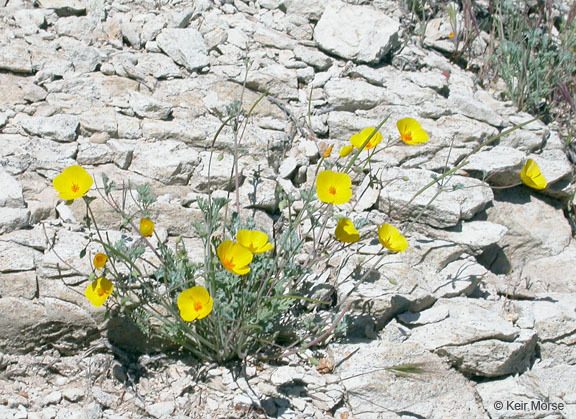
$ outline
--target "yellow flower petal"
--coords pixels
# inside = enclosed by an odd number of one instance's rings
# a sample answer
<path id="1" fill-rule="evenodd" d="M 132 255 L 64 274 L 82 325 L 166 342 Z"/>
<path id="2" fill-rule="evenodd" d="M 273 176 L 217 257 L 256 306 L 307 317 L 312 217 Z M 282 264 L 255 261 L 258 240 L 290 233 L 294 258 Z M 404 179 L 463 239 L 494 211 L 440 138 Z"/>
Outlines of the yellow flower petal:
<path id="1" fill-rule="evenodd" d="M 334 145 L 331 145 L 327 147 L 322 156 L 325 159 L 329 158 L 333 149 Z"/>
<path id="2" fill-rule="evenodd" d="M 353 223 L 350 219 L 344 218 L 339 220 L 338 224 L 335 230 L 335 235 L 338 240 L 345 243 L 351 243 L 359 241 L 360 236 Z"/>
<path id="3" fill-rule="evenodd" d="M 412 118 L 405 118 L 397 121 L 397 127 L 400 133 L 400 137 L 403 142 L 407 144 L 412 145 L 421 143 L 425 143 L 429 140 L 428 135 L 426 132 L 416 120 Z"/>
<path id="4" fill-rule="evenodd" d="M 253 261 L 253 256 L 252 252 L 243 246 L 232 241 L 228 240 L 220 244 L 217 249 L 217 254 L 224 268 L 235 274 L 242 275 L 247 274 L 251 269 L 247 266 Z"/>
<path id="5" fill-rule="evenodd" d="M 184 321 L 190 322 L 196 320 L 204 319 L 208 314 L 210 314 L 213 308 L 213 300 L 206 289 L 201 286 L 196 286 L 185 290 L 180 293 L 177 299 L 177 305 L 180 311 L 180 315 Z"/>
<path id="6" fill-rule="evenodd" d="M 350 139 L 351 144 L 356 148 L 360 149 L 366 140 L 375 129 L 375 127 L 368 127 L 363 130 L 359 133 L 354 134 Z M 381 133 L 376 132 L 364 148 L 369 149 L 373 148 L 381 142 L 383 137 Z"/>
<path id="7" fill-rule="evenodd" d="M 114 288 L 113 283 L 104 277 L 100 277 L 89 284 L 85 290 L 85 295 L 92 304 L 97 307 L 102 306 L 110 295 L 111 295 Z"/>
<path id="8" fill-rule="evenodd" d="M 260 254 L 268 251 L 272 249 L 273 245 L 268 242 L 268 236 L 264 233 L 260 231 L 254 230 L 255 231 L 247 230 L 239 230 L 236 237 L 237 243 L 243 246 L 248 249 L 251 253 L 256 254 Z"/>
<path id="9" fill-rule="evenodd" d="M 328 170 L 319 173 L 316 181 L 317 197 L 323 202 L 336 205 L 348 203 L 352 195 L 350 176 L 344 173 L 338 173 Z"/>
<path id="10" fill-rule="evenodd" d="M 541 172 L 539 167 L 537 163 L 532 159 L 528 159 L 522 170 L 520 174 L 522 182 L 526 185 L 534 189 L 539 190 L 545 189 L 547 186 L 547 182 L 545 178 Z"/>
<path id="11" fill-rule="evenodd" d="M 140 224 L 139 228 L 140 232 L 144 237 L 151 237 L 154 231 L 154 222 L 147 218 L 143 218 L 140 220 Z"/>
<path id="12" fill-rule="evenodd" d="M 59 175 L 54 178 L 52 182 L 54 187 L 58 192 L 60 198 L 67 200 L 72 200 L 83 197 L 93 185 L 93 179 L 81 166 L 76 165 L 67 168 Z"/>
<path id="13" fill-rule="evenodd" d="M 378 227 L 378 235 L 379 241 L 382 245 L 388 249 L 393 252 L 401 252 L 405 251 L 408 247 L 408 243 L 405 237 L 393 226 L 385 223 Z"/>
<path id="14" fill-rule="evenodd" d="M 354 146 L 352 145 L 348 145 L 342 147 L 339 152 L 339 156 L 342 158 L 347 156 L 354 150 Z"/>
<path id="15" fill-rule="evenodd" d="M 108 259 L 107 255 L 102 253 L 98 253 L 94 256 L 93 263 L 94 267 L 97 269 L 102 269 L 105 265 Z"/>

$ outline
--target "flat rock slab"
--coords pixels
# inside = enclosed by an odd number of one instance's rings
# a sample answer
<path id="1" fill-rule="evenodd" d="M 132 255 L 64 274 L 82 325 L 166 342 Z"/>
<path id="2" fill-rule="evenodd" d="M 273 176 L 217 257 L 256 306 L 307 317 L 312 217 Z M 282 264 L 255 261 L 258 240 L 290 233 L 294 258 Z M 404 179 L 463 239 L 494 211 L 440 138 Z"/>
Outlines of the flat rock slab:
<path id="1" fill-rule="evenodd" d="M 383 171 L 381 178 L 382 182 L 387 186 L 381 190 L 379 201 L 377 205 L 378 209 L 394 218 L 413 219 L 423 212 L 420 220 L 434 227 L 444 228 L 454 226 L 461 220 L 467 220 L 483 209 L 493 198 L 492 190 L 483 182 L 477 179 L 454 175 L 444 186 L 444 190 L 435 197 L 438 191 L 438 185 L 432 186 L 413 199 L 416 193 L 433 181 L 438 175 L 431 171 L 420 169 L 405 169 L 393 168 Z"/>
<path id="2" fill-rule="evenodd" d="M 331 344 L 337 371 L 348 394 L 348 400 L 355 418 L 384 418 L 415 417 L 438 418 L 461 417 L 464 411 L 467 418 L 485 418 L 484 410 L 478 401 L 474 387 L 459 373 L 453 370 L 439 357 L 417 344 L 389 344 L 377 341 L 367 343 L 349 344 Z M 404 376 L 395 374 L 386 368 L 403 364 L 417 364 L 424 369 L 424 373 Z"/>
<path id="3" fill-rule="evenodd" d="M 314 38 L 320 48 L 331 54 L 362 63 L 377 63 L 397 44 L 398 40 L 399 23 L 378 10 L 334 1 L 330 3 L 330 7 L 326 8 L 314 30 Z"/>
<path id="4" fill-rule="evenodd" d="M 399 321 L 414 328 L 406 342 L 418 344 L 446 358 L 455 367 L 464 373 L 483 376 L 501 376 L 526 370 L 535 354 L 536 334 L 531 330 L 522 330 L 501 316 L 502 304 L 498 302 L 457 297 L 450 299 L 440 299 L 430 308 L 418 313 L 405 313 L 398 316 Z"/>
<path id="5" fill-rule="evenodd" d="M 3 332 L 0 338 L 0 350 L 9 353 L 24 353 L 40 351 L 47 348 L 56 348 L 60 353 L 69 355 L 82 350 L 93 340 L 98 337 L 98 327 L 92 318 L 87 312 L 73 304 L 52 298 L 42 297 L 34 301 L 21 298 L 6 297 L 0 299 L 0 328 Z"/>
<path id="6" fill-rule="evenodd" d="M 35 135 L 40 137 L 58 142 L 73 142 L 77 136 L 77 129 L 79 125 L 79 121 L 78 117 L 71 115 L 65 115 L 63 114 L 50 117 L 32 117 L 22 120 L 21 124 L 25 131 L 32 135 Z"/>
<path id="7" fill-rule="evenodd" d="M 169 28 L 162 30 L 156 39 L 158 45 L 173 61 L 185 67 L 191 71 L 200 69 L 209 65 L 209 61 L 206 44 L 201 34 L 196 29 L 188 28 Z"/>
<path id="8" fill-rule="evenodd" d="M 548 417 L 560 417 L 569 418 L 576 417 L 576 366 L 567 364 L 553 365 L 545 361 L 540 361 L 529 371 L 519 376 L 513 376 L 500 380 L 477 384 L 476 388 L 484 406 L 491 418 Z"/>

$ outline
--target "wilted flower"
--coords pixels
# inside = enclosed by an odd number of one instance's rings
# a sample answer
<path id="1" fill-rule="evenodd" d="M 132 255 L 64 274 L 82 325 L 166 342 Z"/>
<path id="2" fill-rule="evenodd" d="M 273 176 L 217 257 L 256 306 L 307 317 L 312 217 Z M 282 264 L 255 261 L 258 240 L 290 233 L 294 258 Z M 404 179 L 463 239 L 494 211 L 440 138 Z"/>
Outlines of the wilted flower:
<path id="1" fill-rule="evenodd" d="M 107 255 L 102 253 L 98 253 L 94 256 L 93 263 L 94 267 L 97 269 L 102 269 L 105 265 L 108 259 Z"/>
<path id="2" fill-rule="evenodd" d="M 243 229 L 238 231 L 236 237 L 237 243 L 246 248 L 253 254 L 258 254 L 266 252 L 273 248 L 273 244 L 268 242 L 268 236 L 263 232 L 255 230 L 247 230 Z"/>
<path id="3" fill-rule="evenodd" d="M 323 153 L 322 157 L 325 159 L 329 158 L 334 147 L 333 143 L 332 145 L 328 146 L 324 152 Z"/>
<path id="4" fill-rule="evenodd" d="M 350 219 L 346 218 L 339 219 L 339 221 L 335 230 L 335 235 L 338 240 L 345 243 L 351 243 L 359 241 L 360 236 L 353 223 Z"/>
<path id="5" fill-rule="evenodd" d="M 177 299 L 177 304 L 181 317 L 184 321 L 189 322 L 202 319 L 212 312 L 213 304 L 213 300 L 210 296 L 208 291 L 203 286 L 195 286 L 185 290 L 180 293 Z"/>
<path id="6" fill-rule="evenodd" d="M 422 128 L 419 122 L 412 118 L 405 118 L 397 121 L 397 127 L 400 133 L 401 140 L 405 143 L 411 145 L 422 143 L 426 143 L 429 137 L 425 130 Z"/>
<path id="7" fill-rule="evenodd" d="M 114 287 L 111 281 L 110 281 L 104 277 L 100 277 L 89 284 L 85 291 L 85 295 L 92 304 L 97 307 L 102 306 L 110 295 L 112 294 Z"/>
<path id="8" fill-rule="evenodd" d="M 152 236 L 152 235 L 154 231 L 154 222 L 147 218 L 143 218 L 140 220 L 140 224 L 139 228 L 140 232 L 143 236 L 148 237 Z"/>
<path id="9" fill-rule="evenodd" d="M 339 156 L 343 158 L 344 157 L 348 156 L 354 149 L 354 146 L 352 145 L 346 145 L 341 148 L 339 152 Z"/>
<path id="10" fill-rule="evenodd" d="M 336 205 L 346 204 L 350 199 L 352 195 L 351 184 L 351 180 L 348 174 L 335 172 L 328 170 L 319 173 L 316 180 L 317 197 L 323 202 Z"/>
<path id="11" fill-rule="evenodd" d="M 547 186 L 547 182 L 538 165 L 534 160 L 528 159 L 522 170 L 520 174 L 522 182 L 526 185 L 534 189 L 539 190 L 545 189 Z"/>
<path id="12" fill-rule="evenodd" d="M 80 198 L 86 194 L 93 184 L 93 178 L 81 167 L 77 165 L 66 168 L 60 175 L 59 175 L 54 178 L 52 182 L 54 187 L 59 193 L 59 197 L 65 200 L 72 200 Z"/>
<path id="13" fill-rule="evenodd" d="M 226 240 L 220 244 L 217 249 L 217 254 L 224 268 L 235 274 L 242 275 L 246 274 L 251 270 L 248 266 L 253 260 L 253 253 L 245 247 L 230 240 Z"/>
<path id="14" fill-rule="evenodd" d="M 385 223 L 378 227 L 378 235 L 379 241 L 381 245 L 393 252 L 401 252 L 405 251 L 408 247 L 408 243 L 405 237 L 399 232 L 397 228 L 389 224 Z"/>
<path id="15" fill-rule="evenodd" d="M 350 139 L 351 144 L 358 149 L 360 149 L 366 140 L 375 129 L 374 127 L 368 127 L 363 130 L 359 133 L 354 134 Z M 376 132 L 373 137 L 369 140 L 364 149 L 369 149 L 373 148 L 381 142 L 383 137 L 381 133 Z"/>

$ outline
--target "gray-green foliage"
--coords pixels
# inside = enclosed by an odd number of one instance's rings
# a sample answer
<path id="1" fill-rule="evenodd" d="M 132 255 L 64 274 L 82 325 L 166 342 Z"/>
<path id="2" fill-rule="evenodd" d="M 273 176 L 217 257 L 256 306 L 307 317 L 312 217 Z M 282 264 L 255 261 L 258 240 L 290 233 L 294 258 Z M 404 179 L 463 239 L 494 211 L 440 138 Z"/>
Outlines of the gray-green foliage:
<path id="1" fill-rule="evenodd" d="M 489 61 L 506 84 L 506 94 L 521 109 L 536 113 L 548 110 L 561 86 L 573 86 L 576 69 L 576 28 L 573 22 L 567 22 L 565 17 L 558 31 L 554 29 L 545 12 L 530 12 L 524 1 L 502 0 L 496 4 L 494 17 L 494 30 L 499 42 Z"/>

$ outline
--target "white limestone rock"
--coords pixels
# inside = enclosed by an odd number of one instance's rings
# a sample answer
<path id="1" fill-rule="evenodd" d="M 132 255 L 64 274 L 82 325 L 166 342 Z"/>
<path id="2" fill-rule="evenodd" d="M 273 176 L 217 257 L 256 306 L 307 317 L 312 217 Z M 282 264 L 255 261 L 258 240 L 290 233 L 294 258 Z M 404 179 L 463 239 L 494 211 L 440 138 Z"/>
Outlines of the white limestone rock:
<path id="1" fill-rule="evenodd" d="M 453 227 L 443 230 L 432 230 L 431 235 L 438 239 L 450 241 L 463 247 L 469 253 L 473 255 L 478 255 L 483 252 L 485 248 L 497 243 L 504 237 L 508 229 L 504 226 L 487 221 L 472 221 L 464 222 L 464 221 Z"/>
<path id="2" fill-rule="evenodd" d="M 368 343 L 334 344 L 330 346 L 334 354 L 334 361 L 347 393 L 348 402 L 355 417 L 394 417 L 403 416 L 439 418 L 458 417 L 465 411 L 467 418 L 480 419 L 485 417 L 484 410 L 477 398 L 474 386 L 468 382 L 464 376 L 448 367 L 442 358 L 428 351 L 419 344 L 393 344 L 375 340 Z M 402 377 L 393 373 L 393 367 L 406 364 L 415 365 L 424 365 L 425 372 L 412 375 Z"/>
<path id="3" fill-rule="evenodd" d="M 324 87 L 328 103 L 337 111 L 354 111 L 360 109 L 369 109 L 373 108 L 382 102 L 387 94 L 386 90 L 363 81 L 359 80 L 343 79 L 332 79 L 328 81 Z"/>
<path id="4" fill-rule="evenodd" d="M 484 179 L 490 184 L 500 186 L 510 186 L 519 184 L 519 174 L 525 160 L 525 154 L 521 151 L 514 148 L 499 145 L 487 150 L 483 150 L 470 156 L 467 160 L 468 164 L 463 167 L 462 171 L 477 178 Z"/>
<path id="5" fill-rule="evenodd" d="M 0 311 L 4 314 L 0 318 L 0 326 L 3 332 L 0 338 L 0 350 L 6 353 L 27 353 L 41 350 L 46 348 L 55 349 L 64 355 L 72 355 L 83 350 L 95 339 L 99 337 L 97 324 L 87 312 L 74 304 L 54 298 L 40 297 L 36 302 L 22 298 L 7 297 L 0 299 Z"/>
<path id="6" fill-rule="evenodd" d="M 0 234 L 2 234 L 27 227 L 29 226 L 30 220 L 30 211 L 25 208 L 8 208 L 0 207 Z"/>
<path id="7" fill-rule="evenodd" d="M 165 140 L 148 143 L 144 143 L 135 148 L 131 166 L 131 170 L 142 175 L 159 181 L 167 185 L 186 185 L 190 179 L 195 168 L 200 162 L 198 152 L 188 147 L 183 142 L 172 140 Z"/>
<path id="8" fill-rule="evenodd" d="M 79 124 L 79 118 L 73 115 L 61 114 L 50 117 L 30 117 L 21 121 L 21 125 L 24 130 L 30 134 L 54 141 L 66 143 L 75 141 L 77 136 L 77 131 Z"/>
<path id="9" fill-rule="evenodd" d="M 130 105 L 135 114 L 142 118 L 166 120 L 170 117 L 172 110 L 172 106 L 157 99 L 151 96 L 136 92 L 130 92 Z"/>
<path id="10" fill-rule="evenodd" d="M 33 270 L 36 265 L 36 260 L 41 254 L 37 251 L 28 247 L 11 242 L 0 241 L 0 272 L 13 272 Z"/>
<path id="11" fill-rule="evenodd" d="M 398 22 L 378 10 L 363 6 L 351 5 L 334 0 L 324 11 L 314 30 L 314 39 L 321 49 L 338 56 L 358 62 L 376 64 L 398 43 L 398 33 L 400 26 Z"/>
<path id="12" fill-rule="evenodd" d="M 31 57 L 26 44 L 16 41 L 17 42 L 4 43 L 0 44 L 0 70 L 5 70 L 17 73 L 32 73 L 33 71 Z"/>
<path id="13" fill-rule="evenodd" d="M 455 175 L 440 194 L 430 203 L 438 191 L 438 186 L 432 186 L 412 200 L 414 194 L 434 180 L 435 172 L 419 169 L 406 169 L 392 168 L 384 171 L 381 178 L 384 183 L 390 182 L 388 186 L 380 191 L 380 199 L 377 206 L 379 210 L 390 215 L 394 218 L 410 219 L 417 216 L 420 212 L 425 211 L 419 221 L 435 227 L 444 228 L 453 226 L 462 220 L 467 220 L 486 207 L 493 198 L 492 190 L 483 182 L 479 180 Z"/>
<path id="14" fill-rule="evenodd" d="M 533 357 L 536 343 L 535 332 L 527 330 L 523 331 L 501 316 L 501 303 L 489 301 L 457 297 L 449 299 L 440 299 L 430 308 L 422 312 L 422 316 L 431 316 L 438 311 L 443 315 L 441 320 L 416 326 L 411 329 L 411 334 L 406 343 L 418 344 L 446 358 L 451 364 L 464 373 L 482 376 L 499 376 L 524 371 L 528 368 Z M 399 315 L 399 321 L 410 326 L 413 318 L 417 321 L 421 313 L 408 315 Z"/>
<path id="15" fill-rule="evenodd" d="M 451 93 L 449 97 L 448 96 L 449 107 L 458 113 L 481 122 L 485 122 L 495 127 L 502 127 L 504 124 L 504 119 L 488 106 L 473 97 L 469 95 L 464 95 L 460 93 Z"/>
<path id="16" fill-rule="evenodd" d="M 44 11 L 36 9 L 24 9 L 18 10 L 13 14 L 14 19 L 18 25 L 22 28 L 32 27 L 39 28 L 45 25 L 45 15 Z"/>
<path id="17" fill-rule="evenodd" d="M 37 0 L 39 7 L 53 10 L 60 16 L 68 16 L 72 14 L 76 15 L 80 15 L 86 12 L 86 0 Z"/>
<path id="18" fill-rule="evenodd" d="M 0 207 L 23 208 L 24 206 L 24 199 L 23 194 L 22 187 L 19 182 L 4 169 L 0 166 L 0 185 L 3 185 L 0 189 Z"/>
<path id="19" fill-rule="evenodd" d="M 201 69 L 209 65 L 209 61 L 208 57 L 206 44 L 201 34 L 196 29 L 188 28 L 167 28 L 162 30 L 156 39 L 159 47 L 175 62 L 183 66 L 192 71 Z"/>
<path id="20" fill-rule="evenodd" d="M 181 72 L 179 67 L 170 58 L 163 54 L 157 53 L 146 53 L 139 55 L 136 67 L 139 71 L 152 76 L 157 79 L 164 79 L 177 77 L 181 77 Z"/>

